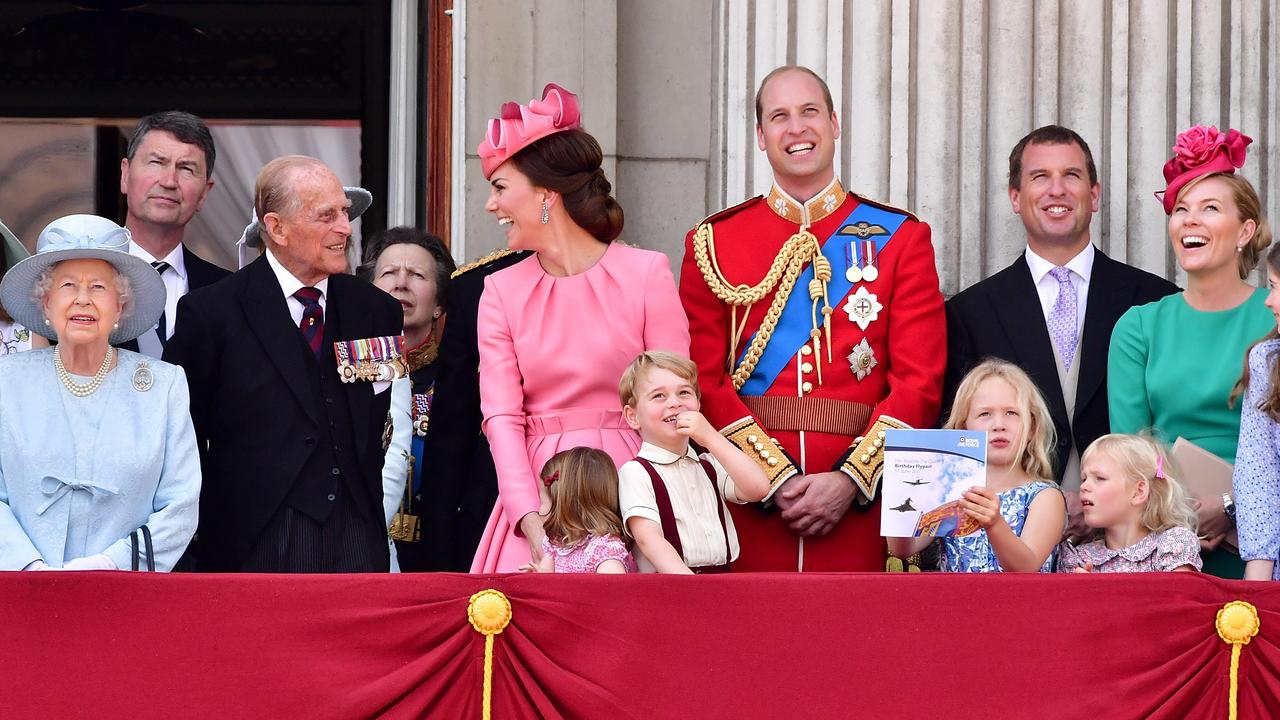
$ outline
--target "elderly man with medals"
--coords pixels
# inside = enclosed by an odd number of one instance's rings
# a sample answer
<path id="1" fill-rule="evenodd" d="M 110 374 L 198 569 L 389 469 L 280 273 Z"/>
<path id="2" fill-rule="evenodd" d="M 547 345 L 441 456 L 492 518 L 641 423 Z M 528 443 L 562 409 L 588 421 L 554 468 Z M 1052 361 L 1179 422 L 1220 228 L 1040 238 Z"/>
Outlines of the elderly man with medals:
<path id="1" fill-rule="evenodd" d="M 945 361 L 945 319 L 928 226 L 908 213 L 849 194 L 834 176 L 833 157 L 839 125 L 826 84 L 807 68 L 791 66 L 775 69 L 763 79 L 756 101 L 758 145 L 767 155 L 776 178 L 770 193 L 710 216 L 688 234 L 680 290 L 691 328 L 691 355 L 699 367 L 704 412 L 723 434 L 762 465 L 772 484 L 764 506 L 732 507 L 743 549 L 734 570 L 871 571 L 886 568 L 886 553 L 875 508 L 886 428 L 931 426 L 938 414 Z"/>
<path id="2" fill-rule="evenodd" d="M 386 572 L 390 567 L 381 473 L 385 456 L 381 436 L 390 407 L 390 381 L 403 372 L 402 307 L 386 293 L 346 274 L 351 219 L 361 208 L 328 167 L 312 157 L 286 156 L 270 161 L 259 173 L 255 188 L 256 239 L 266 247 L 262 255 L 223 281 L 188 293 L 179 303 L 177 330 L 165 347 L 165 359 L 183 367 L 191 384 L 191 410 L 206 481 L 201 492 L 197 568 L 209 572 Z"/>

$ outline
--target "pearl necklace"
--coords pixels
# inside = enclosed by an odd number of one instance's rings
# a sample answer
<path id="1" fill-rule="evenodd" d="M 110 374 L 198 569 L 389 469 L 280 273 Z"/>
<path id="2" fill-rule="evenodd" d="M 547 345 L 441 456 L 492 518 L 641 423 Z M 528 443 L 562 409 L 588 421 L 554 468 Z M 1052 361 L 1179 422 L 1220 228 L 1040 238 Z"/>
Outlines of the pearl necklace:
<path id="1" fill-rule="evenodd" d="M 86 397 L 97 391 L 104 381 L 110 369 L 115 357 L 115 348 L 109 345 L 99 369 L 88 383 L 83 385 L 78 384 L 64 366 L 60 353 L 60 345 L 54 348 L 53 360 L 56 372 L 63 385 L 76 397 Z"/>

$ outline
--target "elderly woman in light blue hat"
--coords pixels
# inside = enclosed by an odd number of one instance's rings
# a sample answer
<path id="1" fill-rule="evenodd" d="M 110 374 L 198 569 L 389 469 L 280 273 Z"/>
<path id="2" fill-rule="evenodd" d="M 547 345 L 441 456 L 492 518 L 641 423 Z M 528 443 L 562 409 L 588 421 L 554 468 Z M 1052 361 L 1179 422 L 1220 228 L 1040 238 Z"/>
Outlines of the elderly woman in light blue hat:
<path id="1" fill-rule="evenodd" d="M 111 347 L 153 328 L 163 310 L 166 290 L 158 274 L 145 262 L 128 254 L 129 231 L 106 219 L 90 215 L 72 215 L 53 221 L 39 236 L 35 254 L 12 267 L 0 282 L 0 302 L 18 323 L 57 343 L 56 347 L 0 356 L 0 570 L 89 569 L 129 569 L 149 555 L 157 570 L 171 570 L 195 533 L 200 485 L 200 470 L 185 375 L 179 367 Z"/>
<path id="2" fill-rule="evenodd" d="M 34 333 L 15 321 L 0 306 L 0 356 L 30 349 L 34 347 L 48 347 L 48 342 L 41 336 Z M 2 251 L 0 251 L 0 279 L 14 265 L 29 255 L 19 239 L 0 221 L 0 239 L 2 239 Z"/>

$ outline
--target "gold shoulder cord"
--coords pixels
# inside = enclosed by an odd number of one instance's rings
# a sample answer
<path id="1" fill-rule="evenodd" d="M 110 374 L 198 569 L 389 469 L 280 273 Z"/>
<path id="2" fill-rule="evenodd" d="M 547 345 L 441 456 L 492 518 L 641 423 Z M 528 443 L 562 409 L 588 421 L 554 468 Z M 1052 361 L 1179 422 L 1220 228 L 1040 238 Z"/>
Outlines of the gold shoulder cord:
<path id="1" fill-rule="evenodd" d="M 821 354 L 821 334 L 817 317 L 821 301 L 822 324 L 825 329 L 828 343 L 828 362 L 831 362 L 831 336 L 830 319 L 832 312 L 827 293 L 827 283 L 831 278 L 831 265 L 822 253 L 819 241 L 805 225 L 784 244 L 762 281 L 754 286 L 742 285 L 732 286 L 724 276 L 715 257 L 713 230 L 710 223 L 703 223 L 695 230 L 693 246 L 696 264 L 714 295 L 731 307 L 730 330 L 732 340 L 726 365 L 732 367 L 751 307 L 776 287 L 777 291 L 764 318 L 740 364 L 733 370 L 732 379 L 735 390 L 739 390 L 750 376 L 769 341 L 791 292 L 806 263 L 813 261 L 815 268 L 815 279 L 809 283 L 809 294 L 813 303 L 811 336 L 816 356 Z M 740 324 L 736 315 L 740 306 L 745 308 Z M 821 365 L 819 361 L 817 376 L 821 385 Z"/>

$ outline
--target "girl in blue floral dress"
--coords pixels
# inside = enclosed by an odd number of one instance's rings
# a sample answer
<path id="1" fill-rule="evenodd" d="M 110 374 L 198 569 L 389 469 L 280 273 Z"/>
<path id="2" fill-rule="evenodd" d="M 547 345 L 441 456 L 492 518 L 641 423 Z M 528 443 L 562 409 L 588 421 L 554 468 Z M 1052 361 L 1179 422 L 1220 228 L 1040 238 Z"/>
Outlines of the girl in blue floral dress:
<path id="1" fill-rule="evenodd" d="M 1066 522 L 1065 500 L 1052 478 L 1053 424 L 1044 401 L 1031 379 L 1016 364 L 991 359 L 975 367 L 959 385 L 946 428 L 987 432 L 987 486 L 966 490 L 959 507 L 981 527 L 969 535 L 942 537 L 939 570 L 953 572 L 1049 572 Z M 901 558 L 923 550 L 932 538 L 888 538 L 890 552 Z"/>

